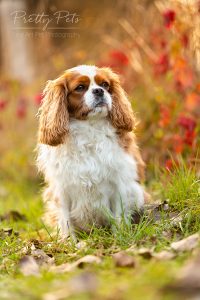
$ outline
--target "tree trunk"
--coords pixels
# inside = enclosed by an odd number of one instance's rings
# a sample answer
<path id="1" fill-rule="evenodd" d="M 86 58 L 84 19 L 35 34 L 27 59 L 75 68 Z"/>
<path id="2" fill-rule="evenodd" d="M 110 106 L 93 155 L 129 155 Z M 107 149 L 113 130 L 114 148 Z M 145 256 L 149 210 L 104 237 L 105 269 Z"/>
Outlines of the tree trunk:
<path id="1" fill-rule="evenodd" d="M 20 28 L 25 26 L 22 21 L 18 20 L 17 24 L 14 24 L 14 16 L 10 14 L 16 11 L 26 11 L 26 2 L 23 0 L 1 0 L 0 5 L 0 25 L 1 47 L 0 55 L 1 57 L 1 65 L 3 73 L 13 78 L 26 82 L 30 82 L 34 77 L 35 72 L 33 60 L 33 56 L 31 54 L 32 36 L 31 38 L 30 30 Z"/>

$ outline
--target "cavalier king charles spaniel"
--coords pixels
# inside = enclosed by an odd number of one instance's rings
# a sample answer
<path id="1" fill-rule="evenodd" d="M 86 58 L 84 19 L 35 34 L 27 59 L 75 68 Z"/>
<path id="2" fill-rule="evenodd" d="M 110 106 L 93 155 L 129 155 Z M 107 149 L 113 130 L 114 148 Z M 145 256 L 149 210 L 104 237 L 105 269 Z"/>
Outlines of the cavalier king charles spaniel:
<path id="1" fill-rule="evenodd" d="M 58 78 L 48 82 L 44 90 L 44 97 L 39 113 L 38 148 L 37 164 L 40 171 L 44 174 L 45 180 L 48 185 L 44 192 L 44 199 L 48 209 L 46 215 L 53 226 L 57 226 L 62 237 L 74 236 L 76 230 L 89 231 L 93 225 L 98 226 L 110 226 L 110 215 L 119 225 L 122 219 L 128 220 L 136 211 L 141 209 L 144 203 L 145 193 L 141 183 L 143 175 L 144 165 L 138 148 L 133 130 L 136 124 L 131 105 L 120 83 L 118 75 L 108 68 L 99 68 L 95 66 L 82 65 L 67 70 Z"/>

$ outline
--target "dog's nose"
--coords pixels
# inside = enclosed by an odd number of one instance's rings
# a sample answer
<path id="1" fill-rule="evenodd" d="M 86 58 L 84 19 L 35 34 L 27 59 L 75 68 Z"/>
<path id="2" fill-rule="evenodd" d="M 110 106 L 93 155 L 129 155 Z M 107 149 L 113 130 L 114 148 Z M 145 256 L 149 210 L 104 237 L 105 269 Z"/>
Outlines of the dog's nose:
<path id="1" fill-rule="evenodd" d="M 92 89 L 94 90 L 92 91 L 95 96 L 99 96 L 100 97 L 104 95 L 104 90 L 101 88 L 94 88 L 96 89 Z"/>

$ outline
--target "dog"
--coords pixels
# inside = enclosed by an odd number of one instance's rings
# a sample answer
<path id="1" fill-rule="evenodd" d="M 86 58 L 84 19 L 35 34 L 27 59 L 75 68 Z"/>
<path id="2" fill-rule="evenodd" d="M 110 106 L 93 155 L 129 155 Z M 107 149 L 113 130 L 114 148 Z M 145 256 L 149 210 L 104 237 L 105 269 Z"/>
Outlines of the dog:
<path id="1" fill-rule="evenodd" d="M 119 225 L 123 217 L 126 221 L 136 211 L 141 209 L 144 203 L 145 193 L 142 183 L 144 172 L 144 163 L 141 157 L 134 133 L 136 122 L 130 103 L 120 83 L 119 76 L 109 68 L 100 68 L 88 65 L 81 65 L 67 70 L 57 79 L 47 82 L 42 103 L 38 113 L 39 121 L 37 154 L 37 167 L 43 173 L 47 186 L 44 192 L 44 200 L 47 206 L 46 215 L 53 227 L 57 226 L 62 237 L 75 236 L 76 231 L 89 231 L 92 226 L 107 226 L 110 222 L 110 215 Z"/>

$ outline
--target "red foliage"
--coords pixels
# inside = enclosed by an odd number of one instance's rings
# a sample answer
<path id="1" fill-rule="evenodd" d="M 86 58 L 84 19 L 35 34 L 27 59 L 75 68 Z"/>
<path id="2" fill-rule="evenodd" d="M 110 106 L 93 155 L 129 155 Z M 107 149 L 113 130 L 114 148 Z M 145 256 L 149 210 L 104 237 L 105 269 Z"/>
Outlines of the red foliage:
<path id="1" fill-rule="evenodd" d="M 171 28 L 175 20 L 176 14 L 174 10 L 170 9 L 166 10 L 163 14 L 164 25 L 167 29 Z"/>
<path id="2" fill-rule="evenodd" d="M 184 141 L 182 137 L 178 134 L 174 134 L 172 138 L 173 149 L 176 154 L 181 154 L 183 152 L 184 146 Z"/>
<path id="3" fill-rule="evenodd" d="M 124 52 L 117 50 L 115 51 L 111 51 L 110 54 L 109 54 L 112 61 L 119 64 L 119 65 L 123 65 L 125 66 L 129 64 L 129 60 L 127 56 Z"/>
<path id="4" fill-rule="evenodd" d="M 0 111 L 3 111 L 6 107 L 8 103 L 6 100 L 0 99 Z"/>
<path id="5" fill-rule="evenodd" d="M 118 72 L 123 73 L 123 71 L 129 64 L 129 60 L 127 55 L 123 52 L 119 50 L 113 50 L 108 53 L 108 59 L 104 61 L 99 62 L 97 65 L 100 67 L 106 66 L 109 67 Z"/>
<path id="6" fill-rule="evenodd" d="M 189 44 L 189 38 L 187 34 L 185 33 L 183 33 L 181 37 L 181 43 L 183 46 L 183 47 L 187 48 Z"/>
<path id="7" fill-rule="evenodd" d="M 135 35 L 131 41 L 131 37 L 123 43 L 124 51 L 120 49 L 111 49 L 106 55 L 102 61 L 95 63 L 99 66 L 107 66 L 122 74 L 122 81 L 125 87 L 130 87 L 130 94 L 136 95 L 136 110 L 145 112 L 141 119 L 143 132 L 141 140 L 143 144 L 144 149 L 147 160 L 151 160 L 151 153 L 155 152 L 155 155 L 165 166 L 169 171 L 178 165 L 177 159 L 180 154 L 189 161 L 196 155 L 195 151 L 200 145 L 200 82 L 195 67 L 194 55 L 192 56 L 189 48 L 190 26 L 184 23 L 184 18 L 182 18 L 182 11 L 174 4 L 174 9 L 165 10 L 162 14 L 164 25 L 156 21 L 156 28 L 149 26 L 148 33 L 144 38 L 144 43 L 135 43 Z M 28 108 L 26 99 L 19 98 L 16 108 L 16 115 L 18 119 L 23 119 L 26 117 Z M 38 93 L 32 97 L 35 105 L 40 105 L 43 97 L 41 93 Z M 0 112 L 6 108 L 8 101 L 0 98 Z M 3 93 L 11 88 L 5 83 L 0 86 Z M 170 151 L 173 159 L 166 159 L 166 153 Z M 13 98 L 16 102 L 16 94 L 15 93 Z M 173 26 L 173 30 L 165 30 L 172 28 Z M 136 66 L 141 66 L 141 68 L 136 68 Z M 138 93 L 138 101 L 137 100 L 137 91 Z M 6 99 L 10 99 L 7 95 Z M 148 136 L 152 136 L 151 140 Z M 133 63 L 138 62 L 138 65 Z"/>
<path id="8" fill-rule="evenodd" d="M 26 117 L 27 113 L 27 104 L 25 99 L 20 99 L 18 102 L 16 110 L 16 114 L 17 118 L 22 119 L 24 119 Z"/>
<path id="9" fill-rule="evenodd" d="M 177 57 L 173 65 L 174 80 L 175 80 L 176 86 L 177 88 L 178 86 L 181 91 L 187 90 L 185 89 L 192 87 L 194 82 L 194 75 L 193 71 L 186 60 L 186 59 L 180 56 L 181 57 Z"/>
<path id="10" fill-rule="evenodd" d="M 193 118 L 185 116 L 180 116 L 178 120 L 178 124 L 184 129 L 184 143 L 190 146 L 193 146 L 196 136 L 195 127 L 196 129 L 197 124 L 195 120 Z"/>
<path id="11" fill-rule="evenodd" d="M 178 120 L 178 124 L 185 129 L 191 132 L 192 130 L 193 132 L 196 126 L 196 122 L 193 118 L 182 115 L 183 116 L 180 116 Z"/>
<path id="12" fill-rule="evenodd" d="M 160 108 L 160 118 L 159 123 L 160 127 L 167 127 L 165 126 L 169 125 L 171 117 L 170 107 L 169 109 L 169 107 L 165 105 L 161 105 Z"/>
<path id="13" fill-rule="evenodd" d="M 145 84 L 147 91 L 148 98 L 138 104 L 139 109 L 147 110 L 147 119 L 143 119 L 144 136 L 149 129 L 149 124 L 151 124 L 151 130 L 155 132 L 154 139 L 151 144 L 148 138 L 144 137 L 144 144 L 147 149 L 154 147 L 154 151 L 157 151 L 162 162 L 164 162 L 167 168 L 170 170 L 175 163 L 170 159 L 165 162 L 166 156 L 166 151 L 170 151 L 174 161 L 180 154 L 184 157 L 189 159 L 195 155 L 195 150 L 199 145 L 200 141 L 198 137 L 200 130 L 200 83 L 198 83 L 198 75 L 195 69 L 194 58 L 188 48 L 189 42 L 190 26 L 184 23 L 184 19 L 181 11 L 175 4 L 173 9 L 167 9 L 162 14 L 164 25 L 159 26 L 149 29 L 148 37 L 145 38 L 145 42 L 152 51 L 147 53 L 142 47 L 133 43 L 131 47 L 137 47 L 137 51 L 140 51 L 141 62 L 144 72 L 139 80 L 141 85 Z M 128 51 L 124 53 L 118 50 L 111 51 L 108 55 L 108 60 L 104 65 L 109 66 L 122 73 L 130 75 L 124 77 L 126 86 L 131 79 L 140 77 L 134 71 L 131 73 L 132 63 L 131 65 L 126 53 L 131 53 L 131 48 L 129 47 Z M 153 90 L 150 86 L 151 95 L 148 95 L 148 81 L 154 85 Z M 150 74 L 151 70 L 155 76 L 149 80 Z M 173 30 L 165 30 L 172 28 L 173 26 Z M 143 81 L 142 77 L 147 79 Z M 127 73 L 123 72 L 128 69 Z"/>
<path id="14" fill-rule="evenodd" d="M 156 62 L 155 61 L 154 68 L 154 74 L 158 76 L 158 75 L 162 75 L 166 73 L 170 68 L 170 66 L 169 57 L 167 53 L 163 53 L 163 55 L 162 53 Z"/>
<path id="15" fill-rule="evenodd" d="M 42 101 L 43 97 L 42 93 L 38 93 L 37 95 L 36 93 L 34 100 L 35 100 L 35 104 L 38 105 L 40 105 Z"/>
<path id="16" fill-rule="evenodd" d="M 193 146 L 196 136 L 196 133 L 193 131 L 186 130 L 185 133 L 184 140 L 185 144 L 190 145 L 188 146 Z"/>
<path id="17" fill-rule="evenodd" d="M 198 93 L 193 92 L 191 93 L 189 93 L 186 98 L 185 101 L 185 106 L 187 110 L 191 112 L 197 110 L 199 107 L 200 109 L 200 95 L 196 94 Z"/>
<path id="18" fill-rule="evenodd" d="M 161 28 L 156 28 L 158 29 L 153 29 L 153 30 L 149 37 L 150 39 L 149 43 L 150 43 L 151 48 L 154 48 L 155 52 L 160 51 L 165 51 L 168 45 L 168 42 L 166 38 L 165 30 L 164 30 Z"/>
<path id="19" fill-rule="evenodd" d="M 165 166 L 166 170 L 171 171 L 173 171 L 174 168 L 178 167 L 179 163 L 178 164 L 178 160 L 167 159 L 165 162 Z"/>

